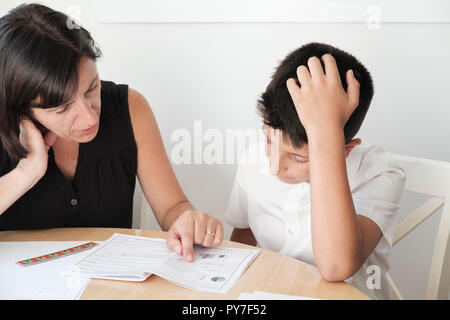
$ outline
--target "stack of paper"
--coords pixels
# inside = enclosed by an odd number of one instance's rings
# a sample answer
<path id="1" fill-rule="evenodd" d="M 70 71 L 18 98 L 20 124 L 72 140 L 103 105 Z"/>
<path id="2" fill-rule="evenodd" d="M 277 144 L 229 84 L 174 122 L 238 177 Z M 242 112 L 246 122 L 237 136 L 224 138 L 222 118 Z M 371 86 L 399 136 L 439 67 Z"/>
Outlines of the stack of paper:
<path id="1" fill-rule="evenodd" d="M 198 290 L 225 293 L 230 289 L 258 254 L 260 250 L 255 250 L 217 247 L 213 248 L 194 247 L 194 262 L 188 263 L 184 261 L 183 256 L 168 250 L 165 240 L 119 234 L 114 234 L 111 238 L 77 263 L 68 268 L 65 274 L 82 277 L 132 281 L 143 281 L 151 275 L 155 274 L 181 286 Z"/>
<path id="2" fill-rule="evenodd" d="M 89 251 L 81 252 L 46 262 L 24 267 L 17 264 L 18 261 L 77 246 L 87 241 L 67 242 L 56 242 L 58 241 L 46 242 L 24 241 L 22 242 L 0 242 L 0 300 L 19 299 L 24 299 L 31 300 L 36 299 L 57 300 L 61 299 L 65 300 L 78 299 L 89 282 L 89 279 L 74 277 L 62 276 L 61 274 L 66 268 L 90 253 Z"/>

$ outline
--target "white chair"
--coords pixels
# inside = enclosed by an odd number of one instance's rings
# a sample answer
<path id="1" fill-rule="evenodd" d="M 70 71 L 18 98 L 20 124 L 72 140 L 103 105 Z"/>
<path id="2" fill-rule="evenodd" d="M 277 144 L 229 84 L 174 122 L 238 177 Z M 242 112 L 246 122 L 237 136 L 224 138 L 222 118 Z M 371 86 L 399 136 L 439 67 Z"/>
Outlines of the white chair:
<path id="1" fill-rule="evenodd" d="M 425 159 L 395 155 L 396 160 L 406 172 L 407 176 L 405 190 L 430 196 L 432 197 L 400 223 L 396 228 L 393 245 L 395 245 L 434 213 L 443 207 L 442 214 L 437 232 L 428 283 L 426 299 L 443 299 L 447 300 L 450 287 L 450 245 L 449 241 L 450 229 L 450 163 Z M 391 276 L 387 273 L 387 280 L 390 286 L 392 299 L 403 299 Z"/>

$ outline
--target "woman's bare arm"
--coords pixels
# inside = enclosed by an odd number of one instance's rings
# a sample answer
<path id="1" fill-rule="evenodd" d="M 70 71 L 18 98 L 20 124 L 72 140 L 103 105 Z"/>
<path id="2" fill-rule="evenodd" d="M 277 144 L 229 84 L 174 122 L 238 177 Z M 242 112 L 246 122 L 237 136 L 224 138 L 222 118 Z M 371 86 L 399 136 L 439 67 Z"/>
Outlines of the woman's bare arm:
<path id="1" fill-rule="evenodd" d="M 165 150 L 157 123 L 149 104 L 141 94 L 135 90 L 129 89 L 128 101 L 132 125 L 137 147 L 137 175 L 144 194 L 152 209 L 159 224 L 163 230 L 168 231 L 167 244 L 170 249 L 183 254 L 186 261 L 193 261 L 193 243 L 208 247 L 217 246 L 223 241 L 223 227 L 221 222 L 202 211 L 196 210 L 191 204 L 182 190 L 175 175 Z"/>

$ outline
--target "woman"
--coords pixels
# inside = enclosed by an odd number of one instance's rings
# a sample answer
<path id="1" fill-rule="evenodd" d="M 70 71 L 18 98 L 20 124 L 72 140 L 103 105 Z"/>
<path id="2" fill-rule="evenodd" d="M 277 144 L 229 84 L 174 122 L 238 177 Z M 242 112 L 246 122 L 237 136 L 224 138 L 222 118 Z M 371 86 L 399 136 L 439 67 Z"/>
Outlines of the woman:
<path id="1" fill-rule="evenodd" d="M 167 244 L 170 249 L 184 255 L 185 261 L 193 261 L 193 243 L 211 247 L 219 245 L 223 238 L 223 228 L 221 222 L 201 211 L 195 210 L 181 190 L 166 154 L 155 118 L 147 101 L 140 93 L 126 86 L 100 80 L 95 61 L 101 54 L 87 30 L 80 27 L 69 28 L 69 18 L 64 14 L 38 4 L 20 5 L 0 20 L 0 230 L 52 228 L 63 227 L 115 227 L 130 228 L 132 223 L 132 206 L 136 175 L 161 228 L 168 231 Z"/>

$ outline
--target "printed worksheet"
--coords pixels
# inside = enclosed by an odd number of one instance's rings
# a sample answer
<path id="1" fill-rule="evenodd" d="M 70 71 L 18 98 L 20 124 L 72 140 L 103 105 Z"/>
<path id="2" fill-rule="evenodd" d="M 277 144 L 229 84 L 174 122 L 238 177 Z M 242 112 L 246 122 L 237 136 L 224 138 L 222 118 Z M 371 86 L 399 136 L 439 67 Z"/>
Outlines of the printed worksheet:
<path id="1" fill-rule="evenodd" d="M 131 281 L 143 281 L 152 274 L 157 275 L 180 286 L 197 290 L 225 293 L 229 290 L 259 253 L 260 249 L 252 250 L 246 249 L 218 247 L 214 248 L 206 248 L 199 246 L 194 246 L 194 262 L 189 263 L 184 261 L 183 256 L 169 250 L 164 239 L 159 239 L 118 234 L 114 234 L 111 238 L 85 258 L 68 268 L 65 274 L 74 276 Z"/>
<path id="2" fill-rule="evenodd" d="M 143 281 L 151 275 L 153 268 L 172 252 L 167 248 L 165 239 L 160 239 L 132 236 L 120 234 L 114 234 L 100 247 L 82 260 L 68 268 L 65 274 L 83 277 L 131 281 Z"/>
<path id="3" fill-rule="evenodd" d="M 259 250 L 251 250 L 245 249 L 217 247 L 213 248 L 195 247 L 194 252 L 194 261 L 190 263 L 184 261 L 183 256 L 173 253 L 156 266 L 154 273 L 178 285 L 189 288 L 206 291 L 226 293 L 234 284 L 259 253 Z"/>

